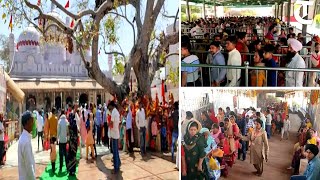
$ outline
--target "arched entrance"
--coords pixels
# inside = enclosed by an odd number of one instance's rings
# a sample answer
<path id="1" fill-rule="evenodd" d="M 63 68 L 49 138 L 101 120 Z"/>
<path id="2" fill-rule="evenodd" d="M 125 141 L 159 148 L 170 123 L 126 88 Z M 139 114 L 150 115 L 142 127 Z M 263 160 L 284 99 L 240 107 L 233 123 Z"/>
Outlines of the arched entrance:
<path id="1" fill-rule="evenodd" d="M 80 95 L 79 100 L 79 105 L 84 105 L 86 102 L 88 105 L 88 95 L 84 93 Z"/>
<path id="2" fill-rule="evenodd" d="M 102 104 L 102 97 L 99 93 L 99 95 L 97 95 L 97 106 L 101 104 Z"/>
<path id="3" fill-rule="evenodd" d="M 73 104 L 73 100 L 72 97 L 68 96 L 66 99 L 66 103 L 67 105 L 71 104 L 72 105 Z"/>
<path id="4" fill-rule="evenodd" d="M 55 98 L 55 106 L 57 110 L 61 109 L 61 98 L 62 97 L 58 96 Z"/>
<path id="5" fill-rule="evenodd" d="M 49 112 L 51 108 L 51 99 L 49 97 L 45 97 L 44 101 L 45 107 L 45 112 Z"/>
<path id="6" fill-rule="evenodd" d="M 29 95 L 29 96 L 26 100 L 26 110 L 32 111 L 36 109 L 36 97 L 33 95 Z"/>

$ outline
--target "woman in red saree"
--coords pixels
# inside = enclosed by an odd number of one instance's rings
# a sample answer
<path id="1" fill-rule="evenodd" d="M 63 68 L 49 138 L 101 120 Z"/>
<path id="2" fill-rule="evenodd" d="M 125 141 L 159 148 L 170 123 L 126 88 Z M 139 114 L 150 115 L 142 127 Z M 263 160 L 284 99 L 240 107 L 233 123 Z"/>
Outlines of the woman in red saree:
<path id="1" fill-rule="evenodd" d="M 231 116 L 229 120 L 229 118 L 225 118 L 225 136 L 224 149 L 225 159 L 228 166 L 232 167 L 235 161 L 239 147 L 239 139 L 238 137 L 239 133 L 239 129 L 236 123 L 235 122 L 235 117 L 233 116 Z"/>

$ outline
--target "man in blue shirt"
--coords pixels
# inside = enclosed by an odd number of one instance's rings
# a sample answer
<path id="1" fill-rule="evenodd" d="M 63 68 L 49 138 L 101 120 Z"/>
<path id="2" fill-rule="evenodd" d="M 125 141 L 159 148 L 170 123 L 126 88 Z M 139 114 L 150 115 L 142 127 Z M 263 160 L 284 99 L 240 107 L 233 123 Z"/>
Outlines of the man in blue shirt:
<path id="1" fill-rule="evenodd" d="M 308 160 L 308 164 L 304 173 L 303 176 L 293 176 L 292 175 L 291 180 L 319 180 L 320 178 L 320 160 L 317 156 L 319 152 L 319 150 L 317 146 L 313 144 L 307 144 L 305 148 L 306 156 L 306 157 Z"/>
<path id="2" fill-rule="evenodd" d="M 273 58 L 273 54 L 274 48 L 273 46 L 268 44 L 264 48 L 264 62 L 266 67 L 272 67 L 270 68 L 277 67 L 277 65 L 274 59 Z M 275 87 L 277 84 L 277 78 L 276 73 L 278 72 L 269 70 L 267 72 L 267 86 L 270 87 Z"/>
<path id="3" fill-rule="evenodd" d="M 247 127 L 246 119 L 241 117 L 243 116 L 240 114 L 238 114 L 238 119 L 237 117 L 236 124 L 237 124 L 242 135 L 245 136 L 246 134 L 246 125 Z M 246 159 L 246 141 L 244 141 L 240 140 L 241 145 L 242 145 L 240 149 L 238 149 L 238 158 L 240 161 L 241 157 L 241 153 L 242 155 L 242 160 L 245 161 Z"/>
<path id="4" fill-rule="evenodd" d="M 102 115 L 101 108 L 102 108 L 101 104 L 100 104 L 97 111 L 96 112 L 96 121 L 95 121 L 97 132 L 97 143 L 95 144 L 101 145 L 101 135 L 102 119 Z"/>
<path id="5" fill-rule="evenodd" d="M 185 87 L 188 86 L 201 86 L 200 75 L 199 77 L 200 68 L 198 67 L 181 67 L 181 75 L 182 79 L 181 82 L 181 86 Z M 191 51 L 191 44 L 189 43 L 181 43 L 181 54 L 183 58 L 182 62 L 180 63 L 185 64 L 192 64 L 199 65 L 200 63 L 199 59 L 196 55 L 192 55 L 190 51 Z"/>

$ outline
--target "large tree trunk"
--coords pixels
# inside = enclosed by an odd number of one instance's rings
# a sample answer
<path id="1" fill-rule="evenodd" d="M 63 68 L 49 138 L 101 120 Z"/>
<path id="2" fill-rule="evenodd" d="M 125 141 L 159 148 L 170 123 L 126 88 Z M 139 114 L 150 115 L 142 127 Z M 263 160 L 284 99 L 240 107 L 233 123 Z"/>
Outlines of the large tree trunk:
<path id="1" fill-rule="evenodd" d="M 139 62 L 134 64 L 133 67 L 135 73 L 137 78 L 138 92 L 138 97 L 143 97 L 144 95 L 151 96 L 151 90 L 150 88 L 151 84 L 149 76 L 149 61 L 147 57 L 141 57 L 140 61 Z"/>

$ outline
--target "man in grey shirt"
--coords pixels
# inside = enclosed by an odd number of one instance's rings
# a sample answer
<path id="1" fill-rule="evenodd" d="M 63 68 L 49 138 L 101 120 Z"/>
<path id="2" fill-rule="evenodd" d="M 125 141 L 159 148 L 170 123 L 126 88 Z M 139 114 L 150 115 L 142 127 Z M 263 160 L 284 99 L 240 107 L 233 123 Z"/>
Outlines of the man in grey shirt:
<path id="1" fill-rule="evenodd" d="M 63 157 L 65 157 L 66 166 L 68 164 L 67 153 L 66 147 L 68 140 L 68 130 L 69 122 L 68 122 L 66 117 L 65 112 L 63 109 L 61 112 L 60 120 L 59 118 L 57 131 L 58 137 L 59 148 L 60 166 L 60 172 L 62 171 L 63 163 Z"/>
<path id="2" fill-rule="evenodd" d="M 210 52 L 207 57 L 207 62 L 208 64 L 216 66 L 217 65 L 226 65 L 225 59 L 220 49 L 220 42 L 215 41 L 210 44 Z M 220 82 L 221 84 L 225 79 L 226 73 L 226 69 L 222 68 L 212 68 L 210 69 L 211 77 L 211 85 L 214 86 L 220 86 Z"/>

